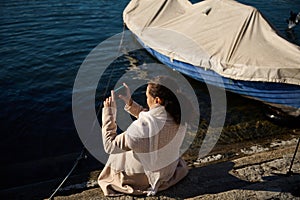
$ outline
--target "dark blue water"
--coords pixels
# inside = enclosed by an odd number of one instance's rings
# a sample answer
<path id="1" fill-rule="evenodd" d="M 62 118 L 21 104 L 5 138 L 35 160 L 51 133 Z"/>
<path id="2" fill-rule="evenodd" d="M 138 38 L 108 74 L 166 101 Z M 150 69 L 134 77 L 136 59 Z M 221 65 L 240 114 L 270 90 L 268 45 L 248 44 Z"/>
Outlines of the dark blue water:
<path id="1" fill-rule="evenodd" d="M 5 163 L 3 173 L 7 171 L 6 169 L 13 168 L 16 164 L 55 157 L 61 155 L 80 151 L 82 145 L 77 135 L 73 121 L 71 108 L 73 84 L 79 67 L 89 52 L 101 42 L 109 37 L 122 31 L 122 11 L 128 1 L 108 1 L 96 0 L 86 1 L 74 0 L 62 1 L 58 0 L 44 1 L 27 0 L 29 1 L 13 0 L 11 1 L 0 1 L 0 52 L 1 56 L 0 67 L 0 140 L 1 163 Z M 16 174 L 15 170 L 11 175 L 12 180 Z M 1 177 L 8 174 L 1 174 Z"/>
<path id="2" fill-rule="evenodd" d="M 0 52 L 1 56 L 0 69 L 0 150 L 2 154 L 1 165 L 7 168 L 14 166 L 19 163 L 51 158 L 61 155 L 80 151 L 82 146 L 76 132 L 72 116 L 72 91 L 75 78 L 80 65 L 91 50 L 101 42 L 109 37 L 121 32 L 123 28 L 122 21 L 122 12 L 129 0 L 110 1 L 102 0 L 73 0 L 63 1 L 59 0 L 43 1 L 28 0 L 24 1 L 18 0 L 0 1 Z M 257 7 L 283 36 L 294 44 L 300 45 L 300 25 L 291 32 L 285 32 L 287 25 L 286 20 L 289 16 L 290 10 L 300 12 L 300 0 L 271 0 L 267 1 L 257 0 L 241 0 L 241 2 Z"/>

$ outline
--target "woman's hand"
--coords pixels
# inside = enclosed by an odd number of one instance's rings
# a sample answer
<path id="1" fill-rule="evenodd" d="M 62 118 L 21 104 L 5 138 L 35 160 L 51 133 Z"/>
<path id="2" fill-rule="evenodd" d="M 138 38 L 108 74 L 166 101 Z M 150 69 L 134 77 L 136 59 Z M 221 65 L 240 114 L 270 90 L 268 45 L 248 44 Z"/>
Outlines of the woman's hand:
<path id="1" fill-rule="evenodd" d="M 125 102 L 124 103 L 130 106 L 131 106 L 132 102 L 133 102 L 131 98 L 131 93 L 129 88 L 126 83 L 123 83 L 124 86 L 126 90 L 126 96 L 124 96 L 120 94 L 119 97 L 121 99 Z"/>
<path id="2" fill-rule="evenodd" d="M 106 99 L 104 102 L 104 107 L 112 107 L 116 108 L 115 95 L 113 89 L 111 92 L 111 96 L 107 98 Z"/>

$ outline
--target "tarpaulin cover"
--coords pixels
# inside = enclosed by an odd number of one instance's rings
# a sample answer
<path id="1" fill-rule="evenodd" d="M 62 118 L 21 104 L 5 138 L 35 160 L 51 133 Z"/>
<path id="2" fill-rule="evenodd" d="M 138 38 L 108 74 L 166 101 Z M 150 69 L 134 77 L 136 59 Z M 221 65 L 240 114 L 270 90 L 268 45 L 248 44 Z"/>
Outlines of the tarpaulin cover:
<path id="1" fill-rule="evenodd" d="M 233 79 L 240 80 L 253 81 L 276 82 L 300 85 L 300 47 L 289 42 L 280 36 L 270 24 L 256 8 L 242 4 L 232 0 L 208 0 L 193 4 L 186 0 L 131 0 L 123 13 L 124 22 L 127 26 L 144 44 L 168 57 L 200 67 L 213 70 L 222 76 Z"/>

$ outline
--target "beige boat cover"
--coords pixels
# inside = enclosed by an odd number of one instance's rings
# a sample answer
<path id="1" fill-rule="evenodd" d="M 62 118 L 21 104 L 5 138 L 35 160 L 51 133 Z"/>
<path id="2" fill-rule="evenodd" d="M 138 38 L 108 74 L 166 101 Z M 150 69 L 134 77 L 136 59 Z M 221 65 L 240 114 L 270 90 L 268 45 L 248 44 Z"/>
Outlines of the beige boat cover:
<path id="1" fill-rule="evenodd" d="M 204 68 L 213 70 L 222 76 L 238 80 L 276 82 L 286 83 L 300 85 L 300 47 L 293 44 L 282 38 L 256 8 L 244 5 L 232 0 L 207 0 L 192 5 L 188 0 L 131 0 L 123 13 L 124 22 L 127 26 L 144 44 L 157 51 L 174 59 Z"/>

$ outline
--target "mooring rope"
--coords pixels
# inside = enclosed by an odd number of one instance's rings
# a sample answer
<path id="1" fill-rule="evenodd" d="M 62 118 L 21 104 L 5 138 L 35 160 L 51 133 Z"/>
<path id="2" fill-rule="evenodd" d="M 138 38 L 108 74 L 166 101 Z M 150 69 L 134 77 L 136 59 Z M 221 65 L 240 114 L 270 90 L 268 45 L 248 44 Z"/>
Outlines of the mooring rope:
<path id="1" fill-rule="evenodd" d="M 85 153 L 85 149 L 83 149 L 80 154 L 77 158 L 71 170 L 70 171 L 60 184 L 52 194 L 49 198 L 50 199 L 52 199 L 57 192 L 62 186 L 64 183 L 69 177 L 72 173 L 76 167 L 79 161 L 83 158 Z"/>
<path id="2" fill-rule="evenodd" d="M 97 117 L 96 117 L 96 118 L 94 121 L 89 134 L 85 141 L 83 143 L 84 145 L 82 150 L 79 156 L 77 157 L 73 166 L 67 175 L 62 181 L 49 198 L 49 200 L 51 200 L 58 191 L 62 186 L 65 182 L 70 176 L 82 158 L 86 158 L 85 152 L 86 152 L 85 144 L 87 141 L 91 133 L 95 126 L 97 121 Z M 120 55 L 121 49 L 123 45 L 124 38 L 126 26 L 123 23 L 123 29 L 119 45 L 118 52 L 118 53 L 115 59 Z M 109 76 L 108 80 L 103 97 L 105 97 L 108 91 L 111 81 L 112 77 L 115 67 L 115 65 L 113 64 L 111 72 Z M 101 106 L 102 106 L 104 100 L 103 99 L 96 114 L 98 116 L 101 110 Z"/>

